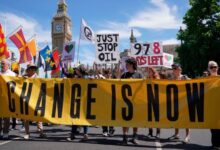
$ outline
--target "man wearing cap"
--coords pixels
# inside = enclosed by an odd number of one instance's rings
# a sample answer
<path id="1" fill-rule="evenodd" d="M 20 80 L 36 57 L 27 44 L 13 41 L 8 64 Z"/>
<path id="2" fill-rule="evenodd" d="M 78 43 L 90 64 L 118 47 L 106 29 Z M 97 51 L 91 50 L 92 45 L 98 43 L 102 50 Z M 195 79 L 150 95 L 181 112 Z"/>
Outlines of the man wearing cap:
<path id="1" fill-rule="evenodd" d="M 214 149 L 218 149 L 220 150 L 220 129 L 211 129 L 211 138 L 212 146 Z M 219 70 L 218 64 L 214 61 L 209 61 L 208 64 L 208 70 L 210 74 L 210 76 L 218 76 L 218 68 Z"/>
<path id="2" fill-rule="evenodd" d="M 66 72 L 63 66 L 62 67 L 62 71 L 64 75 L 68 78 L 85 78 L 86 74 L 87 74 L 86 70 L 83 64 L 80 65 L 76 68 L 74 68 L 74 73 L 70 73 Z M 72 141 L 76 138 L 75 135 L 77 134 L 77 130 L 79 126 L 77 125 L 72 125 L 71 134 L 69 138 L 67 138 L 68 141 Z M 87 141 L 88 139 L 88 126 L 83 126 L 84 133 L 83 138 L 81 141 Z"/>
<path id="3" fill-rule="evenodd" d="M 0 118 L 0 138 L 2 138 L 4 140 L 8 140 L 9 138 L 9 130 L 10 122 L 10 118 Z M 1 75 L 10 76 L 16 76 L 16 74 L 10 70 L 10 61 L 7 59 L 3 59 L 1 62 Z M 2 129 L 2 120 L 4 121 L 3 135 L 3 137 L 1 133 Z"/>
<path id="4" fill-rule="evenodd" d="M 28 78 L 37 78 L 37 74 L 36 72 L 38 68 L 36 65 L 32 64 L 28 64 L 26 70 L 26 74 L 24 76 Z M 25 128 L 25 132 L 26 134 L 24 135 L 24 139 L 28 140 L 30 136 L 29 127 L 29 120 L 25 120 L 24 123 Z M 40 135 L 40 138 L 43 138 L 47 136 L 43 133 L 43 127 L 42 122 L 37 122 L 37 129 Z"/>
<path id="5" fill-rule="evenodd" d="M 187 77 L 189 76 L 183 75 L 182 74 L 182 69 L 180 64 L 176 63 L 175 62 L 172 66 L 173 73 L 173 77 L 170 79 L 175 80 L 188 80 L 191 79 Z M 173 140 L 171 139 L 179 140 L 179 129 L 176 128 L 175 130 L 175 134 L 169 138 L 169 139 Z M 188 143 L 190 140 L 190 130 L 188 129 L 186 129 L 186 136 L 184 140 L 185 143 Z"/>
<path id="6" fill-rule="evenodd" d="M 137 63 L 135 59 L 134 58 L 130 58 L 126 60 L 126 68 L 128 71 L 123 74 L 122 73 L 121 79 L 138 79 L 143 78 L 143 75 L 141 73 L 137 72 Z M 123 139 L 122 143 L 123 145 L 127 145 L 128 141 L 128 136 L 127 136 L 129 127 L 123 127 Z M 137 131 L 138 133 L 138 128 L 133 128 L 133 137 L 131 141 L 134 144 L 138 144 L 138 138 Z"/>

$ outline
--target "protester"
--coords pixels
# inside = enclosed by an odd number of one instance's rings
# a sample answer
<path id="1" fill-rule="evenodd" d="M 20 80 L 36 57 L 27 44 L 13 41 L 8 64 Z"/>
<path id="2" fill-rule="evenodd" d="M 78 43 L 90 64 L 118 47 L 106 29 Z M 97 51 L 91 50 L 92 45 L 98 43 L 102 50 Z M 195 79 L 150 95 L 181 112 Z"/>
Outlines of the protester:
<path id="1" fill-rule="evenodd" d="M 63 74 L 67 76 L 69 78 L 85 78 L 86 74 L 87 76 L 86 70 L 84 66 L 85 65 L 80 65 L 76 68 L 74 68 L 74 72 L 72 73 L 70 73 L 66 72 L 64 68 L 63 67 L 62 65 L 62 70 Z M 72 125 L 71 134 L 69 138 L 67 138 L 68 141 L 72 141 L 76 138 L 75 135 L 77 134 L 77 130 L 79 126 L 77 125 Z M 87 141 L 88 139 L 88 126 L 83 126 L 84 131 L 84 135 L 82 141 Z"/>
<path id="2" fill-rule="evenodd" d="M 181 64 L 175 63 L 172 65 L 173 75 L 172 80 L 186 80 L 191 79 L 186 75 L 182 75 L 182 69 L 180 65 Z M 179 136 L 179 129 L 176 128 L 175 131 L 174 135 L 169 138 L 170 140 L 174 139 L 176 140 L 180 139 Z M 186 129 L 186 136 L 184 140 L 185 143 L 188 143 L 190 140 L 190 129 Z"/>
<path id="3" fill-rule="evenodd" d="M 16 118 L 12 118 L 12 128 L 9 130 L 16 130 L 17 120 Z M 17 67 L 15 70 L 11 70 L 16 74 L 17 78 L 19 76 L 19 72 Z"/>
<path id="4" fill-rule="evenodd" d="M 133 58 L 128 58 L 130 59 L 126 60 L 126 68 L 128 71 L 123 74 L 122 73 L 121 79 L 134 79 L 143 78 L 143 75 L 141 73 L 137 72 L 137 63 L 135 59 Z M 128 134 L 127 136 L 129 128 L 127 127 L 123 127 L 123 139 L 122 143 L 123 145 L 127 145 L 128 143 Z M 135 144 L 139 144 L 138 140 L 138 136 L 137 134 L 138 132 L 138 128 L 133 128 L 133 138 L 131 140 L 132 143 Z"/>
<path id="5" fill-rule="evenodd" d="M 155 69 L 151 67 L 147 67 L 146 69 L 147 75 L 147 79 L 160 79 L 160 77 L 158 73 Z M 158 127 L 156 130 L 156 138 L 160 138 L 160 130 Z M 149 132 L 148 136 L 149 136 L 153 137 L 153 129 L 151 128 L 149 128 Z"/>
<path id="6" fill-rule="evenodd" d="M 204 71 L 202 77 L 208 77 L 209 75 L 209 71 Z"/>
<path id="7" fill-rule="evenodd" d="M 211 138 L 212 146 L 214 149 L 218 149 L 220 150 L 220 129 L 211 129 Z M 214 61 L 209 61 L 208 64 L 208 70 L 210 74 L 210 76 L 218 76 L 218 68 L 219 70 L 218 64 Z"/>
<path id="8" fill-rule="evenodd" d="M 37 78 L 37 74 L 36 72 L 38 68 L 38 67 L 32 64 L 28 64 L 26 70 L 26 75 L 25 73 L 24 77 L 29 78 Z M 24 120 L 25 132 L 24 139 L 28 140 L 30 138 L 29 123 L 31 121 L 27 120 Z M 47 135 L 43 133 L 43 126 L 42 122 L 37 122 L 37 130 L 39 133 L 39 137 L 41 138 L 45 138 L 46 136 Z"/>
<path id="9" fill-rule="evenodd" d="M 102 127 L 103 131 L 103 136 L 105 137 L 110 136 L 114 136 L 114 134 L 115 130 L 113 126 L 104 126 Z M 111 79 L 111 71 L 109 69 L 105 69 L 104 71 L 103 69 L 103 75 L 104 79 Z M 101 77 L 103 76 L 98 75 Z"/>
<path id="10" fill-rule="evenodd" d="M 9 138 L 9 130 L 10 122 L 10 118 L 0 118 L 0 138 L 2 138 L 4 140 L 8 140 Z M 10 61 L 7 59 L 3 59 L 1 62 L 1 75 L 10 76 L 16 76 L 16 74 L 12 71 L 10 69 Z M 2 134 L 2 119 L 4 122 L 3 133 L 3 137 L 2 135 L 1 132 Z"/>

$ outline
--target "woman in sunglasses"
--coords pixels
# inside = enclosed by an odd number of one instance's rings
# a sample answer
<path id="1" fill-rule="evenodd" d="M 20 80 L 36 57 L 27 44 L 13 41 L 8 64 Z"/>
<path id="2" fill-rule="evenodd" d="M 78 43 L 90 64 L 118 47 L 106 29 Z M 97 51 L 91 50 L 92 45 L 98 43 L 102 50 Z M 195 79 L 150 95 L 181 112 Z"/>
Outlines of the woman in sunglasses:
<path id="1" fill-rule="evenodd" d="M 220 149 L 220 129 L 211 129 L 211 136 L 212 140 L 211 138 L 213 148 L 216 149 Z M 210 74 L 210 76 L 218 76 L 218 64 L 214 61 L 209 61 L 208 66 L 208 70 Z"/>

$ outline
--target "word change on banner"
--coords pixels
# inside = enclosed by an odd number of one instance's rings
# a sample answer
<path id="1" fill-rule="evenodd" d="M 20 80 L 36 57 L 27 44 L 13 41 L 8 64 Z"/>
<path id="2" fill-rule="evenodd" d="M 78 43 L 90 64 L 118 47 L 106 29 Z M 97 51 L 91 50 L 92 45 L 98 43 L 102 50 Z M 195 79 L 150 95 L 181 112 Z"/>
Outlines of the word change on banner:
<path id="1" fill-rule="evenodd" d="M 115 80 L 111 79 L 107 80 L 89 79 L 40 79 L 16 77 L 0 76 L 0 117 L 8 117 L 21 118 L 25 120 L 29 120 L 46 122 L 50 122 L 55 124 L 80 125 L 87 125 L 135 127 L 179 128 L 197 128 L 220 129 L 220 114 L 218 116 L 220 103 L 219 99 L 220 85 L 220 77 L 213 77 L 198 79 L 177 81 L 173 80 L 163 80 L 125 79 Z"/>
<path id="2" fill-rule="evenodd" d="M 74 61 L 75 51 L 75 42 L 73 41 L 71 42 L 65 43 L 63 49 L 62 56 L 62 60 L 63 62 L 67 62 Z"/>
<path id="3" fill-rule="evenodd" d="M 162 42 L 155 42 L 151 43 L 145 42 L 147 43 L 137 43 L 131 44 L 131 56 L 135 58 L 139 67 L 156 66 L 163 66 L 163 51 Z"/>
<path id="4" fill-rule="evenodd" d="M 96 61 L 94 61 L 98 64 L 108 64 L 108 63 L 112 64 L 116 64 L 118 63 L 120 58 L 119 55 L 119 34 L 96 34 L 95 38 L 96 48 Z"/>
<path id="5" fill-rule="evenodd" d="M 163 66 L 167 68 L 172 68 L 172 64 L 174 63 L 174 56 L 172 54 L 164 53 L 163 54 Z"/>

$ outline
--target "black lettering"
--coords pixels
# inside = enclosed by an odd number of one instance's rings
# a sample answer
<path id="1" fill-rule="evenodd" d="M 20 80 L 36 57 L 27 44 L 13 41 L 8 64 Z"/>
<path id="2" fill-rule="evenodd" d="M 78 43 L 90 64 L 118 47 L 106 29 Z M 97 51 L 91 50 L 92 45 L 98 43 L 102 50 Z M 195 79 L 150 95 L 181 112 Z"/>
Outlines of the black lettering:
<path id="1" fill-rule="evenodd" d="M 122 97 L 124 101 L 127 105 L 127 108 L 125 107 L 122 108 L 122 118 L 127 121 L 131 120 L 133 117 L 133 105 L 129 98 L 126 96 L 132 96 L 132 90 L 130 86 L 126 84 L 122 86 Z M 128 108 L 128 112 L 127 110 Z M 129 113 L 126 113 L 127 112 Z"/>
<path id="2" fill-rule="evenodd" d="M 152 115 L 154 112 L 155 121 L 159 121 L 159 91 L 158 84 L 155 84 L 154 87 L 154 93 L 152 87 L 152 85 L 151 84 L 147 84 L 147 88 L 148 104 L 148 121 L 152 121 Z"/>
<path id="3" fill-rule="evenodd" d="M 40 91 L 37 102 L 35 109 L 35 111 L 34 115 L 37 116 L 39 110 L 41 112 L 40 115 L 42 118 L 45 114 L 46 100 L 46 83 L 42 83 L 41 86 Z"/>
<path id="4" fill-rule="evenodd" d="M 54 87 L 54 100 L 53 104 L 52 117 L 54 118 L 56 115 L 56 108 L 58 108 L 58 118 L 61 118 L 62 116 L 63 103 L 64 91 L 64 83 L 60 83 L 60 87 L 58 83 L 56 83 Z"/>
<path id="5" fill-rule="evenodd" d="M 108 42 L 112 42 L 113 40 L 112 35 L 108 35 Z"/>
<path id="6" fill-rule="evenodd" d="M 81 96 L 81 88 L 80 84 L 75 84 L 73 85 L 72 86 L 72 90 L 71 103 L 70 114 L 72 118 L 80 118 L 80 98 L 76 98 Z"/>
<path id="7" fill-rule="evenodd" d="M 93 88 L 97 88 L 97 84 L 88 84 L 87 95 L 87 109 L 86 118 L 89 119 L 95 120 L 96 118 L 96 116 L 91 114 L 91 109 L 92 111 L 91 107 L 92 103 L 93 103 L 97 100 L 94 98 L 92 98 L 92 90 Z"/>
<path id="8" fill-rule="evenodd" d="M 105 57 L 104 53 L 100 53 L 98 57 L 100 58 L 98 59 L 102 61 L 106 58 Z"/>
<path id="9" fill-rule="evenodd" d="M 111 59 L 112 61 L 116 61 L 116 57 L 115 59 L 113 53 L 111 53 Z"/>
<path id="10" fill-rule="evenodd" d="M 101 36 L 103 35 L 96 35 L 97 37 L 97 42 L 101 42 Z"/>
<path id="11" fill-rule="evenodd" d="M 97 43 L 98 51 L 103 51 L 104 47 L 103 49 L 102 43 L 99 43 L 98 45 Z"/>
<path id="12" fill-rule="evenodd" d="M 116 120 L 116 89 L 115 85 L 110 86 L 112 87 L 112 108 L 111 111 L 112 109 L 111 118 L 112 120 Z"/>
<path id="13" fill-rule="evenodd" d="M 192 88 L 191 90 L 191 85 L 189 84 L 184 85 L 186 86 L 187 97 L 189 113 L 189 117 L 191 122 L 195 122 L 196 120 L 196 111 L 197 113 L 198 121 L 200 122 L 204 122 L 204 83 L 200 83 L 199 89 L 198 90 L 198 85 L 197 83 L 193 83 Z"/>
<path id="14" fill-rule="evenodd" d="M 106 58 L 105 61 L 108 62 L 110 61 L 109 56 L 110 53 L 104 53 L 106 54 Z"/>
<path id="15" fill-rule="evenodd" d="M 27 82 L 24 82 L 22 87 L 22 91 L 20 97 L 20 113 L 23 114 L 24 114 L 24 106 L 25 108 L 25 115 L 28 115 L 29 111 L 28 112 L 29 108 L 28 107 L 31 94 L 32 90 L 32 88 L 33 84 L 31 83 L 29 83 L 27 94 L 25 97 L 25 95 L 27 86 Z"/>
<path id="16" fill-rule="evenodd" d="M 166 89 L 167 97 L 167 116 L 168 120 L 172 121 L 176 121 L 178 120 L 179 112 L 178 96 L 178 88 L 175 84 L 171 84 L 169 85 L 168 85 Z M 172 115 L 172 98 L 174 102 L 174 108 L 173 106 L 174 111 Z"/>
<path id="17" fill-rule="evenodd" d="M 16 83 L 14 81 L 11 81 L 7 82 L 8 95 L 9 105 L 9 109 L 11 112 L 15 112 L 16 109 L 15 104 L 15 100 L 16 99 L 12 98 L 12 95 L 15 91 Z"/>

